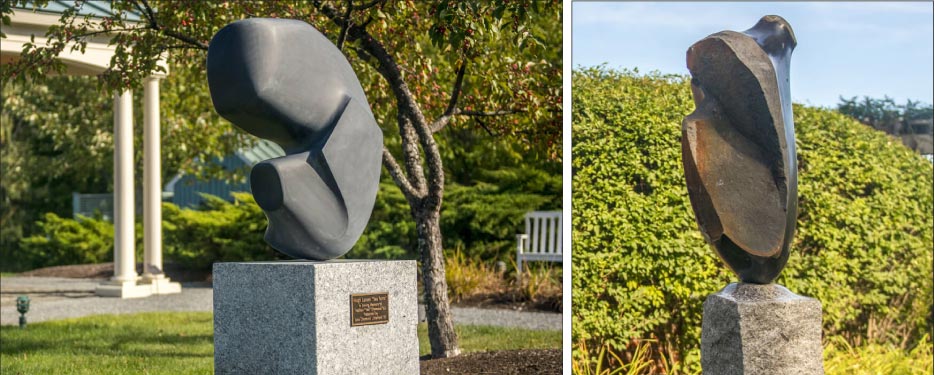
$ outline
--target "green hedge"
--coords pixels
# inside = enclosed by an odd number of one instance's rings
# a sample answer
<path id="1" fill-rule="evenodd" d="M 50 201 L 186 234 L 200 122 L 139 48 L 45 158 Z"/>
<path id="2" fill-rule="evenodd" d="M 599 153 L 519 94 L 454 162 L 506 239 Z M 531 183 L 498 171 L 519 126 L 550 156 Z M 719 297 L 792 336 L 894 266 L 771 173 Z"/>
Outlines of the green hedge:
<path id="1" fill-rule="evenodd" d="M 200 210 L 180 209 L 173 204 L 163 203 L 164 258 L 192 269 L 210 269 L 214 262 L 235 261 L 256 261 L 288 258 L 269 247 L 263 239 L 267 218 L 249 193 L 233 193 L 234 201 L 228 202 L 215 196 L 205 195 Z"/>
<path id="2" fill-rule="evenodd" d="M 17 262 L 36 268 L 59 265 L 109 262 L 113 260 L 114 230 L 112 224 L 95 218 L 82 218 L 78 220 L 60 217 L 52 213 L 46 213 L 41 221 L 37 222 L 39 234 L 20 240 L 20 250 L 15 256 Z M 140 228 L 137 228 L 137 247 L 142 255 Z"/>
<path id="3" fill-rule="evenodd" d="M 442 230 L 446 248 L 460 249 L 472 257 L 489 261 L 510 259 L 515 245 L 515 234 L 521 231 L 523 214 L 528 211 L 557 207 L 560 203 L 561 177 L 537 169 L 506 168 L 481 173 L 480 180 L 496 180 L 498 184 L 480 181 L 471 186 L 450 184 L 447 188 L 441 219 Z M 220 261 L 256 261 L 288 258 L 269 247 L 262 238 L 268 221 L 249 193 L 234 193 L 234 202 L 228 202 L 214 196 L 206 196 L 203 205 L 196 210 L 180 208 L 170 203 L 163 203 L 164 259 L 193 269 L 210 269 L 212 263 Z M 27 269 L 56 265 L 107 262 L 113 259 L 113 225 L 95 218 L 68 219 L 50 213 L 37 223 L 39 233 L 22 240 L 16 259 Z M 360 240 L 348 254 L 346 258 L 416 259 L 416 231 L 407 202 L 397 187 L 385 180 L 380 187 L 371 220 Z M 137 222 L 137 252 L 142 253 L 142 226 Z"/>
<path id="4" fill-rule="evenodd" d="M 646 75 L 597 67 L 573 72 L 573 262 L 573 340 L 591 348 L 606 343 L 624 351 L 640 340 L 655 340 L 672 360 L 697 366 L 703 298 L 736 279 L 703 240 L 691 212 L 681 164 L 680 129 L 682 118 L 694 110 L 688 79 L 680 76 Z M 830 110 L 796 106 L 794 110 L 799 154 L 799 227 L 789 263 L 778 281 L 795 292 L 822 300 L 825 335 L 843 334 L 856 342 L 865 339 L 911 342 L 930 329 L 932 298 L 933 165 L 884 134 Z"/>

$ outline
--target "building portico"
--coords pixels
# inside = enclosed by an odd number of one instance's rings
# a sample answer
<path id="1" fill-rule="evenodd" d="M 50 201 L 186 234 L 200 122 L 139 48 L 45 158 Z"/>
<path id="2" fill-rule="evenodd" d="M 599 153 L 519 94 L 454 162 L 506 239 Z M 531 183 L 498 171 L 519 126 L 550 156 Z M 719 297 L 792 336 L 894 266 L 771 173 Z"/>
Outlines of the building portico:
<path id="1" fill-rule="evenodd" d="M 155 72 L 145 80 L 143 90 L 144 147 L 143 190 L 144 255 L 142 276 L 136 272 L 134 212 L 133 111 L 133 91 L 125 90 L 114 94 L 114 195 L 114 276 L 97 287 L 97 295 L 125 298 L 146 297 L 155 294 L 180 293 L 180 284 L 171 281 L 163 274 L 162 253 L 161 203 L 162 196 L 161 179 L 159 81 L 167 75 L 168 68 L 163 59 L 161 65 L 167 73 Z M 7 64 L 19 59 L 24 45 L 32 40 L 35 45 L 41 46 L 46 44 L 45 32 L 51 26 L 57 24 L 62 10 L 52 9 L 29 9 L 15 8 L 10 25 L 4 25 L 2 31 L 6 36 L 0 44 L 0 64 Z M 68 45 L 58 58 L 66 65 L 65 75 L 98 75 L 107 71 L 117 46 L 108 45 L 109 35 L 92 36 L 88 42 L 84 52 L 71 50 Z M 98 6 L 88 11 L 95 15 L 108 10 Z"/>

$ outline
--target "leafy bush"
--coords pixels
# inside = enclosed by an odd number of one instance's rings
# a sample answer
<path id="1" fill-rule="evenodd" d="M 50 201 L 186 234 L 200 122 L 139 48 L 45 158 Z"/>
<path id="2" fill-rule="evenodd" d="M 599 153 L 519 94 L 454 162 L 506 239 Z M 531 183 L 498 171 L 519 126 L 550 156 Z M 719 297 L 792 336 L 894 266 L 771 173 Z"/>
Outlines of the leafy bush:
<path id="1" fill-rule="evenodd" d="M 513 253 L 515 244 L 515 235 L 522 232 L 523 216 L 528 211 L 553 209 L 560 206 L 561 176 L 533 168 L 502 168 L 491 171 L 477 171 L 477 180 L 471 185 L 449 183 L 446 188 L 440 222 L 445 249 L 462 249 L 468 257 L 490 261 L 501 260 L 507 261 Z M 399 189 L 391 182 L 383 181 L 381 185 L 370 221 L 361 239 L 347 255 L 348 258 L 417 259 L 415 224 L 411 217 L 408 204 Z"/>
<path id="2" fill-rule="evenodd" d="M 562 286 L 561 267 L 553 263 L 527 263 L 521 276 L 511 271 L 516 267 L 503 269 L 491 262 L 468 256 L 459 248 L 446 253 L 446 265 L 445 269 L 448 292 L 453 302 L 464 302 L 484 304 L 497 304 L 501 303 L 520 304 L 530 308 L 558 312 L 562 311 Z M 510 258 L 510 263 L 516 263 Z"/>
<path id="3" fill-rule="evenodd" d="M 687 78 L 679 76 L 645 75 L 596 67 L 579 70 L 573 73 L 573 244 L 573 340 L 595 349 L 607 343 L 618 350 L 633 350 L 640 341 L 656 342 L 655 358 L 689 365 L 689 371 L 698 369 L 702 303 L 705 297 L 736 279 L 703 240 L 692 215 L 680 158 L 680 123 L 694 109 Z M 799 163 L 799 207 L 798 230 L 788 266 L 778 281 L 797 293 L 819 298 L 823 305 L 825 335 L 843 334 L 856 343 L 867 338 L 910 345 L 930 328 L 932 301 L 932 165 L 891 138 L 832 111 L 798 106 L 794 109 Z M 588 360 L 585 353 L 575 350 L 576 360 Z"/>
<path id="4" fill-rule="evenodd" d="M 523 215 L 529 211 L 553 209 L 561 204 L 555 202 L 560 199 L 561 176 L 552 175 L 540 170 L 523 170 L 515 168 L 490 171 L 484 174 L 484 179 L 491 182 L 480 181 L 471 186 L 452 184 L 447 187 L 440 223 L 446 248 L 464 248 L 467 254 L 476 259 L 508 261 L 515 251 L 516 235 L 523 231 Z"/>
<path id="5" fill-rule="evenodd" d="M 487 263 L 477 261 L 466 257 L 460 249 L 446 254 L 446 261 L 445 274 L 448 287 L 448 294 L 453 302 L 458 302 L 465 298 L 477 293 L 485 292 L 490 293 L 498 293 L 502 292 L 504 282 L 500 273 Z"/>
<path id="6" fill-rule="evenodd" d="M 93 218 L 81 218 L 77 220 L 59 217 L 53 213 L 46 213 L 42 221 L 37 222 L 38 234 L 22 239 L 20 243 L 20 250 L 16 257 L 18 261 L 36 268 L 56 265 L 107 262 L 113 260 L 114 232 L 112 224 Z"/>
<path id="7" fill-rule="evenodd" d="M 794 291 L 817 298 L 823 303 L 825 335 L 842 335 L 858 346 L 865 340 L 878 343 L 893 343 L 905 348 L 931 329 L 932 292 L 933 195 L 932 164 L 902 145 L 899 140 L 859 125 L 850 118 L 832 111 L 795 107 L 800 178 L 798 230 L 788 266 L 778 281 Z"/>
<path id="8" fill-rule="evenodd" d="M 231 193 L 235 198 L 233 204 L 215 196 L 204 195 L 203 207 L 199 210 L 181 209 L 171 204 L 163 204 L 164 251 L 166 258 L 193 269 L 210 269 L 213 262 L 236 261 L 256 261 L 288 258 L 273 250 L 263 239 L 267 218 L 249 193 Z"/>
<path id="9" fill-rule="evenodd" d="M 350 258 L 383 259 L 418 259 L 415 244 L 417 235 L 415 222 L 412 220 L 408 204 L 402 192 L 391 181 L 381 181 L 373 210 L 367 226 L 360 239 L 345 257 Z"/>
<path id="10" fill-rule="evenodd" d="M 278 259 L 282 257 L 262 241 L 267 219 L 248 193 L 234 193 L 235 201 L 231 203 L 213 196 L 206 196 L 202 210 L 181 209 L 170 203 L 163 203 L 164 259 L 192 269 L 209 269 L 214 261 L 249 261 Z M 96 218 L 63 218 L 48 212 L 42 221 L 36 223 L 40 233 L 21 240 L 17 259 L 28 265 L 28 269 L 59 265 L 109 262 L 113 260 L 114 242 L 113 223 Z M 136 259 L 141 262 L 143 250 L 143 227 L 138 221 L 135 225 Z"/>
<path id="11" fill-rule="evenodd" d="M 490 260 L 509 259 L 525 212 L 554 206 L 560 197 L 561 178 L 539 170 L 503 169 L 480 174 L 498 181 L 499 185 L 481 181 L 472 186 L 450 184 L 442 216 L 442 228 L 447 248 L 463 248 L 470 257 Z M 193 269 L 209 269 L 214 262 L 286 259 L 263 241 L 267 218 L 249 193 L 233 193 L 235 199 L 232 203 L 213 196 L 205 196 L 203 204 L 197 210 L 183 209 L 169 203 L 163 203 L 164 258 Z M 89 218 L 75 220 L 48 214 L 45 220 L 37 223 L 41 233 L 23 240 L 15 259 L 23 264 L 22 270 L 55 265 L 112 261 L 113 231 L 111 223 Z M 352 258 L 398 259 L 403 258 L 416 259 L 416 228 L 409 212 L 409 206 L 399 189 L 390 182 L 383 181 L 380 186 L 372 216 L 361 238 L 345 257 Z M 142 226 L 137 222 L 137 253 L 142 253 Z"/>

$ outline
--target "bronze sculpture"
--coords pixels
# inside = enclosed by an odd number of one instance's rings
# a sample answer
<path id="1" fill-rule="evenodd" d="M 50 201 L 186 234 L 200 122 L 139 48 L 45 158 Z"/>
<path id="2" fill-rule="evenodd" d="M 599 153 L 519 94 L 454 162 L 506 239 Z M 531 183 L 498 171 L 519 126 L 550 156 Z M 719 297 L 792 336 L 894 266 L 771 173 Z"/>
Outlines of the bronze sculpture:
<path id="1" fill-rule="evenodd" d="M 697 109 L 684 119 L 682 127 L 682 155 L 689 195 L 697 222 L 706 239 L 744 283 L 769 284 L 777 277 L 787 261 L 795 228 L 797 208 L 797 180 L 795 142 L 789 79 L 790 56 L 797 43 L 790 25 L 780 16 L 765 16 L 752 28 L 743 32 L 724 31 L 710 35 L 691 46 L 687 53 L 687 64 L 692 76 L 692 93 Z"/>

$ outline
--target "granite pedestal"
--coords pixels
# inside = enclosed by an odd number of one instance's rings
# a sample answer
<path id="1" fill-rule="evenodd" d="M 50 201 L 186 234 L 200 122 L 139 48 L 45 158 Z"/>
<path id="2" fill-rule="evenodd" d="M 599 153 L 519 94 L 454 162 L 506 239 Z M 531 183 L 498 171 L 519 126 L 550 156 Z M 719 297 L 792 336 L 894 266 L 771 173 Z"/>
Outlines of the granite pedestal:
<path id="1" fill-rule="evenodd" d="M 417 374 L 420 370 L 418 361 L 416 267 L 415 261 L 302 261 L 215 263 L 213 272 L 215 374 Z"/>
<path id="2" fill-rule="evenodd" d="M 723 375 L 740 374 L 823 374 L 821 335 L 821 305 L 818 300 L 797 295 L 782 286 L 775 284 L 764 285 L 741 283 L 732 283 L 720 291 L 707 297 L 704 303 L 701 344 L 702 365 L 703 373 Z"/>

